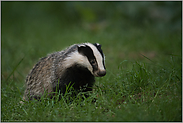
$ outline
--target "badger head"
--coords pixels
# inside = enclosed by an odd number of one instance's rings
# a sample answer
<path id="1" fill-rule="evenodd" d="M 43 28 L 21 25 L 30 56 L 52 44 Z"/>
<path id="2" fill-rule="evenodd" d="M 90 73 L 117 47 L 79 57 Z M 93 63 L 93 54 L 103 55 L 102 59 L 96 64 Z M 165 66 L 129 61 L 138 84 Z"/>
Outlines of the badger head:
<path id="1" fill-rule="evenodd" d="M 74 65 L 78 65 L 87 69 L 91 72 L 91 74 L 95 76 L 96 77 L 100 77 L 105 76 L 106 72 L 104 60 L 105 60 L 105 57 L 102 51 L 101 46 L 101 45 L 97 43 L 93 44 L 89 43 L 82 43 L 84 44 L 74 45 L 73 44 L 74 48 L 76 46 L 76 49 L 73 51 L 69 52 L 69 54 L 64 60 L 64 67 L 68 68 Z"/>
<path id="2" fill-rule="evenodd" d="M 92 44 L 90 43 L 83 43 L 85 44 L 78 45 L 78 53 L 83 56 L 80 60 L 82 61 L 83 59 L 82 65 L 84 65 L 94 76 L 99 77 L 105 76 L 106 72 L 104 60 L 105 60 L 105 57 L 101 48 L 101 45 L 97 43 Z"/>

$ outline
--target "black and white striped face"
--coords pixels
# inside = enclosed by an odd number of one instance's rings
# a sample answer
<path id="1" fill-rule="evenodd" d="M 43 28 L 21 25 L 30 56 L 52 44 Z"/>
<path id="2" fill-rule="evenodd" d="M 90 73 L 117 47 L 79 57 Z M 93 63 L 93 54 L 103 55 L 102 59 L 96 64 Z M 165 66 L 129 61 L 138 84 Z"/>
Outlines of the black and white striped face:
<path id="1" fill-rule="evenodd" d="M 78 50 L 79 54 L 80 54 L 84 57 L 85 57 L 85 61 L 83 61 L 83 65 L 85 65 L 88 69 L 94 76 L 99 77 L 105 76 L 106 72 L 104 60 L 105 60 L 105 57 L 101 48 L 101 45 L 97 43 L 93 44 L 89 43 L 83 43 L 85 44 L 78 45 Z M 82 60 L 83 58 L 79 59 Z"/>

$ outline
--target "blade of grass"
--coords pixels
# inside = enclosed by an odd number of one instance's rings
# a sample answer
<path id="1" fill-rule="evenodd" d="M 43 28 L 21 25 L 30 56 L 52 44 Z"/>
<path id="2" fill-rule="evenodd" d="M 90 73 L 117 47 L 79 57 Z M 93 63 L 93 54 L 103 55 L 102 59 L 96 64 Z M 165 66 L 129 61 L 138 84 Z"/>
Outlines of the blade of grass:
<path id="1" fill-rule="evenodd" d="M 29 49 L 27 53 L 25 53 L 25 54 L 22 58 L 14 68 L 13 70 L 8 77 L 5 82 L 7 82 L 9 79 L 13 74 L 20 64 L 24 59 L 25 57 L 29 52 L 29 51 L 33 48 Z"/>
<path id="2" fill-rule="evenodd" d="M 13 70 L 8 77 L 5 82 L 7 82 L 11 76 L 12 76 L 14 72 L 18 67 L 23 60 L 25 56 L 18 62 L 18 63 L 14 68 Z"/>

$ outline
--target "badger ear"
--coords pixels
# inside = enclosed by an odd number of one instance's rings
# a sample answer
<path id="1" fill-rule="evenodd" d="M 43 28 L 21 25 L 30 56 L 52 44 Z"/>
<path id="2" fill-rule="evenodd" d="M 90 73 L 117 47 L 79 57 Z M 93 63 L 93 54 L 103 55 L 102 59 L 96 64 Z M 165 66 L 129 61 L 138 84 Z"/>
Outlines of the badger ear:
<path id="1" fill-rule="evenodd" d="M 98 48 L 101 48 L 103 46 L 98 43 L 97 43 L 92 44 Z"/>

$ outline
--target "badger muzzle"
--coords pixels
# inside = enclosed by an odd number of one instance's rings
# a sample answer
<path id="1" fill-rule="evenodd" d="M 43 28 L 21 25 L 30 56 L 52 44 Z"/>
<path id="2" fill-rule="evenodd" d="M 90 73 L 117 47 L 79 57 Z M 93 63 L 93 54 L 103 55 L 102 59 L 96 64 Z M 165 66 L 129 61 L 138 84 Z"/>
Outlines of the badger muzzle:
<path id="1" fill-rule="evenodd" d="M 106 75 L 106 70 L 102 70 L 98 71 L 100 70 L 96 71 L 95 70 L 94 75 L 97 77 L 101 77 Z"/>

